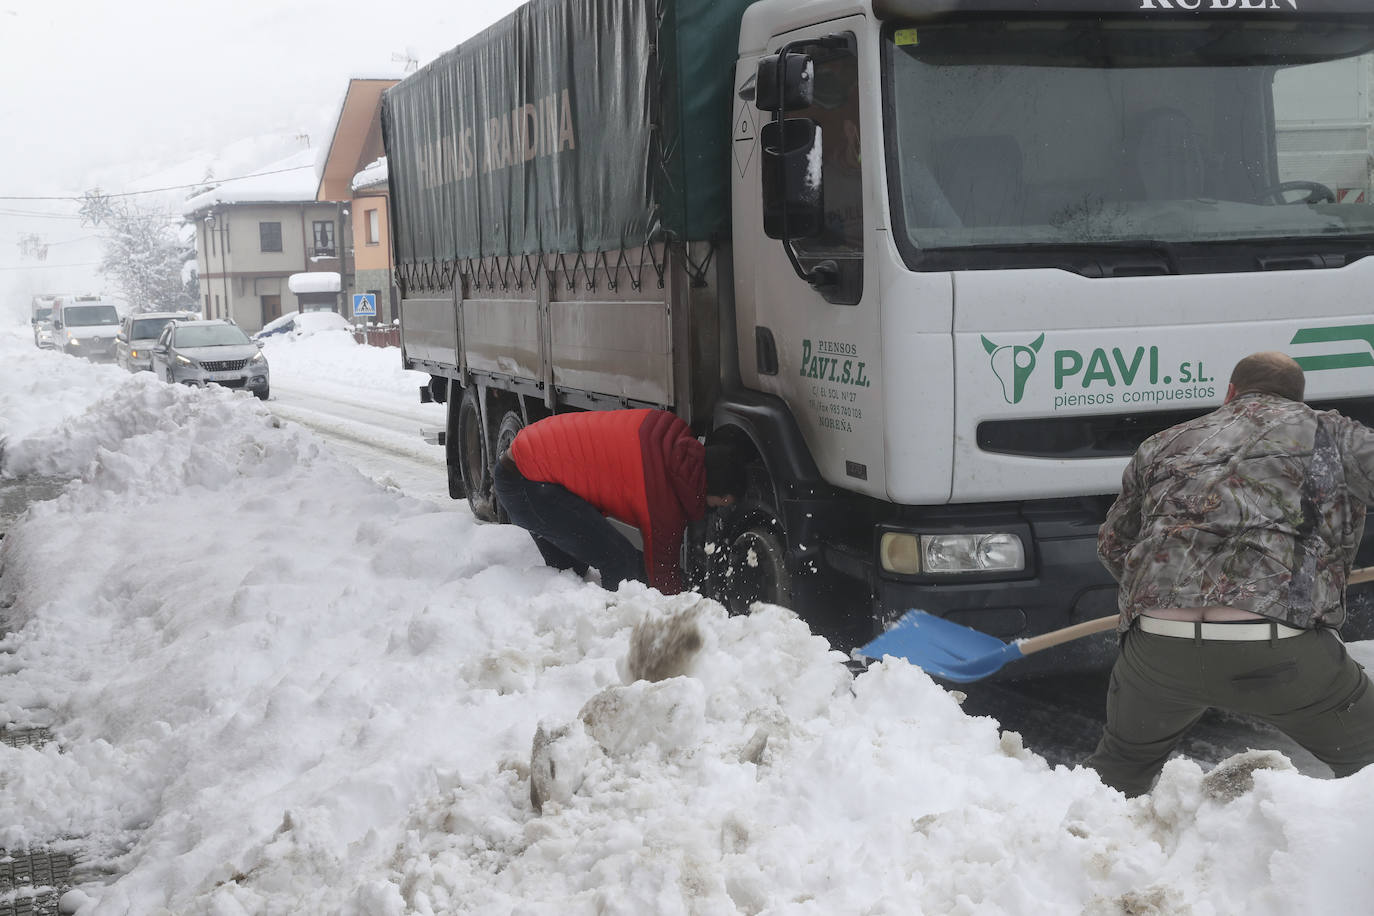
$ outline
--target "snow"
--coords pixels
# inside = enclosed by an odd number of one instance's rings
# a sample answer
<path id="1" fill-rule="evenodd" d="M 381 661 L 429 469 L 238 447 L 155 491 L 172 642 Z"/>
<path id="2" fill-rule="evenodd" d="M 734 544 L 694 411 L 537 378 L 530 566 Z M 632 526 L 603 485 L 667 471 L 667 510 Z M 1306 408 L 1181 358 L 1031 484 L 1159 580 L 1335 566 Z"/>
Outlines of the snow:
<path id="1" fill-rule="evenodd" d="M 25 325 L 0 331 L 0 422 L 4 478 L 38 474 L 73 478 L 58 498 L 34 504 L 0 542 L 0 604 L 10 629 L 0 642 L 0 724 L 51 727 L 56 740 L 41 747 L 0 747 L 0 848 L 64 844 L 82 850 L 89 881 L 67 899 L 83 914 L 406 913 L 1228 914 L 1365 913 L 1374 768 L 1340 781 L 1304 777 L 1273 752 L 1232 759 L 1208 775 L 1186 758 L 1171 761 L 1151 797 L 1128 801 L 1082 768 L 1050 767 L 992 720 L 964 715 L 957 698 L 906 662 L 889 660 L 853 679 L 836 652 L 780 607 L 731 618 L 715 602 L 627 585 L 616 592 L 545 567 L 524 531 L 476 523 L 462 503 L 421 501 L 362 476 L 306 429 L 280 420 L 251 396 L 219 389 L 194 390 L 35 349 Z M 332 371 L 368 388 L 417 387 L 398 373 L 399 352 L 347 345 L 341 332 L 269 339 L 274 379 Z M 653 682 L 635 677 L 658 666 L 673 675 Z"/>
<path id="2" fill-rule="evenodd" d="M 306 336 L 323 331 L 331 330 L 344 331 L 351 334 L 353 326 L 348 320 L 338 313 L 326 310 L 308 311 L 304 313 L 292 310 L 269 322 L 254 336 L 259 338 L 288 333 L 297 337 Z"/>
<path id="3" fill-rule="evenodd" d="M 385 185 L 388 179 L 388 165 L 386 157 L 381 157 L 368 164 L 364 169 L 355 174 L 351 182 L 351 190 L 357 191 L 374 187 L 381 185 Z"/>
<path id="4" fill-rule="evenodd" d="M 322 271 L 291 274 L 288 278 L 288 287 L 294 294 L 332 292 L 338 292 L 341 287 L 340 274 L 336 272 Z"/>
<path id="5" fill-rule="evenodd" d="M 256 169 L 249 176 L 225 181 L 211 189 L 189 198 L 181 206 L 182 212 L 188 216 L 216 204 L 315 201 L 318 190 L 322 151 L 318 149 L 305 149 Z"/>

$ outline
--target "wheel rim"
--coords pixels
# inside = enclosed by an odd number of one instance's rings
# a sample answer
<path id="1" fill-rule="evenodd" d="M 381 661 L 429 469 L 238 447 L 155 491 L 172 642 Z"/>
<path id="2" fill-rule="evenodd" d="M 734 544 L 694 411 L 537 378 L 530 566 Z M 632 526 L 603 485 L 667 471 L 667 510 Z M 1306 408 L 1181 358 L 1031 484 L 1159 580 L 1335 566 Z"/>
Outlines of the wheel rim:
<path id="1" fill-rule="evenodd" d="M 775 536 L 756 529 L 750 529 L 738 536 L 731 545 L 729 581 L 728 591 L 732 597 L 735 612 L 744 612 L 755 601 L 784 605 L 788 600 L 785 570 L 780 565 L 783 561 Z"/>

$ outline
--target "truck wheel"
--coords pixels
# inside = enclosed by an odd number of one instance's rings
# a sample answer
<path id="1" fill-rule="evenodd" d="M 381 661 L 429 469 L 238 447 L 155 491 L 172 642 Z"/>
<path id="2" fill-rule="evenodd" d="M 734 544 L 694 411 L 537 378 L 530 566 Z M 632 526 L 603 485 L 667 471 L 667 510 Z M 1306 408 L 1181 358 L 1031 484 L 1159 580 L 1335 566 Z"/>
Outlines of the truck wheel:
<path id="1" fill-rule="evenodd" d="M 524 420 L 518 411 L 511 410 L 504 414 L 498 429 L 494 455 L 499 456 L 507 450 L 513 442 L 516 436 L 525 426 Z M 496 507 L 497 520 L 503 523 L 507 523 L 509 519 L 497 500 Z"/>
<path id="2" fill-rule="evenodd" d="M 461 407 L 464 397 L 447 399 L 445 442 L 445 456 L 448 492 L 451 499 L 464 499 L 467 494 L 463 481 L 461 467 L 461 444 L 460 425 Z"/>
<path id="3" fill-rule="evenodd" d="M 482 521 L 496 521 L 495 499 L 492 490 L 491 469 L 487 463 L 483 442 L 485 435 L 475 389 L 469 388 L 465 392 L 462 400 L 458 422 L 459 430 L 459 461 L 464 489 L 473 515 Z"/>
<path id="4" fill-rule="evenodd" d="M 791 573 L 787 565 L 785 543 L 772 524 L 758 523 L 738 534 L 730 543 L 727 565 L 724 575 L 723 592 L 727 609 L 733 614 L 747 613 L 751 605 L 757 601 L 791 607 L 793 600 Z"/>

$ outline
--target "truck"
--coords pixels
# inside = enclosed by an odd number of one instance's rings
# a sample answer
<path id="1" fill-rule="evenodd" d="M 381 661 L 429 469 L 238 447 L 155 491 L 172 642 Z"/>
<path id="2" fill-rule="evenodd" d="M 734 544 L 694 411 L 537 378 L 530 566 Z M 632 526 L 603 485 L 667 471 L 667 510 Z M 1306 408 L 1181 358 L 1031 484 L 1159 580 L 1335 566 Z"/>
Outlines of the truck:
<path id="1" fill-rule="evenodd" d="M 1344 198 L 1280 149 L 1280 129 L 1321 108 L 1322 69 L 1365 66 L 1374 44 L 1374 10 L 1363 0 L 534 0 L 387 90 L 381 105 L 404 366 L 429 374 L 420 399 L 445 403 L 448 489 L 483 520 L 502 519 L 490 488 L 492 463 L 523 425 L 558 412 L 656 406 L 679 414 L 705 442 L 731 442 L 748 465 L 749 497 L 690 530 L 682 559 L 694 585 L 740 612 L 759 600 L 790 607 L 840 648 L 857 646 L 915 607 L 1009 640 L 1116 612 L 1117 588 L 1096 557 L 1096 535 L 1130 454 L 1148 436 L 1220 405 L 1233 363 L 1253 351 L 1282 350 L 1306 368 L 1310 403 L 1374 423 L 1374 207 Z M 1106 635 L 1026 660 L 1017 673 L 1107 666 L 1116 646 Z"/>

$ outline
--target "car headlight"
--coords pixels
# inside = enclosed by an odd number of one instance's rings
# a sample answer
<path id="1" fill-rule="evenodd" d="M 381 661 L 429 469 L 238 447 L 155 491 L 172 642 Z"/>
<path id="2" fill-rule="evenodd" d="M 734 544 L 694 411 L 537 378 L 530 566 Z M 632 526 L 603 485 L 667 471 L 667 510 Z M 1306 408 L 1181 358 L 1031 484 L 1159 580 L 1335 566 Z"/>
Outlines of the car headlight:
<path id="1" fill-rule="evenodd" d="M 130 352 L 130 358 L 139 358 L 139 351 L 131 349 Z"/>
<path id="2" fill-rule="evenodd" d="M 74 337 L 69 333 L 67 336 L 67 343 L 72 346 L 80 346 L 80 339 Z"/>
<path id="3" fill-rule="evenodd" d="M 257 351 L 250 359 L 250 363 L 257 364 L 261 364 L 266 362 L 265 356 L 261 351 Z"/>
<path id="4" fill-rule="evenodd" d="M 191 359 L 180 354 L 177 354 L 175 358 L 178 364 L 189 367 L 195 367 L 198 365 L 195 360 Z"/>
<path id="5" fill-rule="evenodd" d="M 880 542 L 880 561 L 885 571 L 908 575 L 1022 571 L 1025 567 L 1025 550 L 1020 537 L 1010 532 L 921 535 L 899 532 L 885 532 Z"/>

